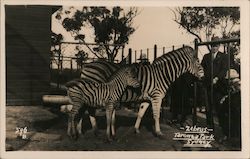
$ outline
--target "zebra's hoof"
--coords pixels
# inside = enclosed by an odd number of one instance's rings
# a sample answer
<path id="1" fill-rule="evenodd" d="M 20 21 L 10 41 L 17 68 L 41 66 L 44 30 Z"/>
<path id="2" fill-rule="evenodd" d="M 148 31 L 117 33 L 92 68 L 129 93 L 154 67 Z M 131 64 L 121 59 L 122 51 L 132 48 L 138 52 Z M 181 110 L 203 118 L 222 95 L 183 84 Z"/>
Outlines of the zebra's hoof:
<path id="1" fill-rule="evenodd" d="M 104 142 L 107 143 L 111 143 L 113 141 L 112 138 L 108 137 L 107 137 Z"/>
<path id="2" fill-rule="evenodd" d="M 67 134 L 68 136 L 71 140 L 75 140 L 76 141 L 79 137 L 79 135 L 77 134 Z"/>
<path id="3" fill-rule="evenodd" d="M 117 139 L 115 135 L 111 136 L 112 141 L 116 141 Z"/>
<path id="4" fill-rule="evenodd" d="M 80 136 L 76 134 L 72 136 L 72 139 L 75 141 L 77 141 L 79 137 Z"/>
<path id="5" fill-rule="evenodd" d="M 135 128 L 134 132 L 136 133 L 134 134 L 140 134 L 140 130 L 136 128 Z"/>
<path id="6" fill-rule="evenodd" d="M 159 132 L 155 132 L 156 137 L 160 138 L 164 138 L 165 135 L 160 131 Z"/>
<path id="7" fill-rule="evenodd" d="M 94 135 L 97 136 L 99 136 L 100 132 L 98 129 L 95 129 L 94 131 Z"/>

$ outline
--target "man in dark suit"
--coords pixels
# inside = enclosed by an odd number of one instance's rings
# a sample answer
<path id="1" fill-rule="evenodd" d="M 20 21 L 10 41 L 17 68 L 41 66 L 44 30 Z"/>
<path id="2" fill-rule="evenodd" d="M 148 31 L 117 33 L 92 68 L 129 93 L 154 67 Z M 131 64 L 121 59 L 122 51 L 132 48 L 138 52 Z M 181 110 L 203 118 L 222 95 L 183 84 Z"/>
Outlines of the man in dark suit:
<path id="1" fill-rule="evenodd" d="M 227 55 L 219 51 L 220 44 L 214 44 L 212 46 L 211 44 L 211 49 L 210 53 L 204 55 L 201 65 L 203 66 L 205 75 L 204 82 L 207 92 L 208 100 L 208 104 L 206 110 L 207 122 L 208 126 L 213 128 L 214 127 L 213 122 L 213 113 L 218 113 L 219 107 L 219 102 L 223 95 L 220 90 L 216 86 L 219 80 L 223 80 L 225 78 L 226 72 L 228 68 L 228 64 Z M 217 37 L 215 37 L 211 39 L 212 41 L 220 39 Z"/>

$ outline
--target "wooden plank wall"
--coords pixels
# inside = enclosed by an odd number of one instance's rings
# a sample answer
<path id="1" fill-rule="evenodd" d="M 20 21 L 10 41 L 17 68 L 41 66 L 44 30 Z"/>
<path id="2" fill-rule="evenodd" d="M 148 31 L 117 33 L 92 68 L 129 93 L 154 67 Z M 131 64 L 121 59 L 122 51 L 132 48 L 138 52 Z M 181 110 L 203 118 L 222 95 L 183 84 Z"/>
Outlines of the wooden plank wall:
<path id="1" fill-rule="evenodd" d="M 28 5 L 26 6 L 5 6 L 6 20 L 6 87 L 7 105 L 37 105 L 41 104 L 42 99 L 42 95 L 46 94 L 48 93 L 50 76 L 49 65 L 50 52 L 51 40 L 51 16 L 52 12 L 50 6 L 32 6 Z"/>

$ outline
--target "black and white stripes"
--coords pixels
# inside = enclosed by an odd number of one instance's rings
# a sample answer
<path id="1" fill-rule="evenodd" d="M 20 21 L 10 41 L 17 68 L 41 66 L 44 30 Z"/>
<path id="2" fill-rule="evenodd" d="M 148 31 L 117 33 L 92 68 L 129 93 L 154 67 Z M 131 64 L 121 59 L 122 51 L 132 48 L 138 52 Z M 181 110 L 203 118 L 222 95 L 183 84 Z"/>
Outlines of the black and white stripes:
<path id="1" fill-rule="evenodd" d="M 76 135 L 74 121 L 75 116 L 83 105 L 87 105 L 93 107 L 106 107 L 107 127 L 107 136 L 110 140 L 110 127 L 112 130 L 112 135 L 115 135 L 114 126 L 114 117 L 115 115 L 114 106 L 120 98 L 123 92 L 127 86 L 139 87 L 139 83 L 137 80 L 137 73 L 134 67 L 130 66 L 131 67 L 124 67 L 120 69 L 110 78 L 109 82 L 105 83 L 100 83 L 100 84 L 92 82 L 87 82 L 86 80 L 80 79 L 75 80 L 71 81 L 66 84 L 68 96 L 70 98 L 70 102 L 73 106 L 69 120 L 69 124 L 71 124 L 70 129 L 68 132 L 69 135 Z M 111 118 L 112 120 L 113 122 L 111 122 Z"/>
<path id="2" fill-rule="evenodd" d="M 159 119 L 160 115 L 160 111 L 162 100 L 165 96 L 168 89 L 171 83 L 175 81 L 179 76 L 187 72 L 192 74 L 199 78 L 203 77 L 204 73 L 203 69 L 198 60 L 194 55 L 194 50 L 190 47 L 184 47 L 163 55 L 154 60 L 153 64 L 149 65 L 144 65 L 139 68 L 139 75 L 138 80 L 142 82 L 141 88 L 142 96 L 138 99 L 150 99 L 152 106 L 155 123 L 155 130 L 157 135 L 162 135 L 160 128 Z M 142 103 L 139 111 L 137 120 L 135 126 L 136 131 L 139 132 L 139 127 L 141 119 L 143 115 L 149 104 L 147 103 Z"/>
<path id="3" fill-rule="evenodd" d="M 140 102 L 141 104 L 137 119 L 135 125 L 136 132 L 139 132 L 139 128 L 141 120 L 144 114 L 150 103 L 152 104 L 153 113 L 155 121 L 155 130 L 157 135 L 162 135 L 160 128 L 159 119 L 160 115 L 160 111 L 162 100 L 165 96 L 167 91 L 171 84 L 173 82 L 180 76 L 185 73 L 188 72 L 199 78 L 203 77 L 204 73 L 203 69 L 198 60 L 194 55 L 194 51 L 191 47 L 185 46 L 185 47 L 169 52 L 154 60 L 153 64 L 145 65 L 138 65 L 138 74 L 137 78 L 141 83 L 141 88 L 138 92 L 132 89 L 126 89 L 123 94 L 119 101 L 124 103 L 125 102 Z M 93 81 L 98 82 L 99 79 L 105 80 L 105 78 L 108 78 L 109 74 L 113 74 L 114 70 L 116 70 L 120 66 L 106 62 L 97 63 L 96 67 L 90 67 L 82 72 L 82 74 L 86 74 L 89 72 L 93 72 L 99 76 L 94 75 L 88 76 L 89 80 Z M 92 64 L 95 66 L 96 61 Z M 109 66 L 112 69 L 108 69 Z"/>

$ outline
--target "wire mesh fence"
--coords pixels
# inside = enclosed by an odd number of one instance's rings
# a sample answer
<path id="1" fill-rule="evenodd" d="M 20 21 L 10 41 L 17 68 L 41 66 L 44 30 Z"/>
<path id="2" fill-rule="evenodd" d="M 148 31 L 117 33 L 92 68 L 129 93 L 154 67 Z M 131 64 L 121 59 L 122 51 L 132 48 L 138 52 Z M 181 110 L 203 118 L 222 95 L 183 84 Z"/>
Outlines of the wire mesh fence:
<path id="1" fill-rule="evenodd" d="M 79 78 L 81 70 L 84 65 L 84 64 L 92 62 L 100 59 L 107 60 L 108 60 L 107 56 L 106 56 L 104 51 L 100 50 L 98 53 L 99 57 L 98 59 L 91 51 L 93 51 L 94 47 L 98 46 L 98 44 L 89 44 L 73 42 L 62 42 L 57 47 L 53 47 L 51 56 L 50 61 L 51 84 L 53 88 L 54 87 L 58 88 L 65 83 L 75 78 Z M 115 59 L 112 61 L 115 63 L 120 63 L 124 58 L 124 47 L 121 47 L 121 49 L 118 49 L 117 55 Z"/>

